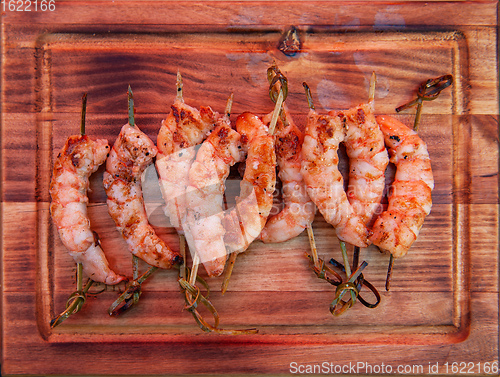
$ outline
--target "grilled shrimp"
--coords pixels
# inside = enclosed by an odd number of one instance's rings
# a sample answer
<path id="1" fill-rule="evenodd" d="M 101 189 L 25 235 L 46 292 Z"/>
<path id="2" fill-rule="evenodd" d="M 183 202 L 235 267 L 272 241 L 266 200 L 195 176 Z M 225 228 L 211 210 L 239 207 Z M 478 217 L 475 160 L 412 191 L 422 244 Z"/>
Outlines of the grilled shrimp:
<path id="1" fill-rule="evenodd" d="M 320 115 L 311 109 L 309 113 L 302 150 L 302 159 L 301 172 L 307 187 L 307 192 L 327 222 L 333 226 L 339 239 L 360 247 L 365 247 L 369 245 L 369 232 L 362 220 L 355 212 L 348 199 L 343 186 L 343 178 L 338 169 L 338 146 L 344 139 L 345 133 L 343 123 L 338 116 Z"/>
<path id="2" fill-rule="evenodd" d="M 258 237 L 264 227 L 273 204 L 273 196 L 276 180 L 276 173 L 275 169 L 276 161 L 273 136 L 269 134 L 267 126 L 255 115 L 247 112 L 238 117 L 236 123 L 236 129 L 241 136 L 241 143 L 247 155 L 244 176 L 240 184 L 240 195 L 236 200 L 236 205 L 231 210 L 226 212 L 223 221 L 223 225 L 226 232 L 224 238 L 228 251 L 238 254 L 246 250 L 254 239 Z"/>
<path id="3" fill-rule="evenodd" d="M 284 207 L 279 213 L 269 218 L 259 237 L 264 243 L 281 242 L 286 241 L 300 234 L 314 219 L 316 209 L 307 192 L 305 183 L 301 173 L 301 162 L 302 158 L 301 154 L 303 139 L 303 135 L 299 128 L 294 124 L 292 119 L 285 106 L 284 107 L 287 122 L 286 126 L 279 118 L 274 136 L 276 157 L 278 166 L 278 175 L 282 183 L 283 191 L 282 195 L 283 199 Z M 266 124 L 270 122 L 270 114 L 262 119 Z"/>
<path id="4" fill-rule="evenodd" d="M 141 176 L 146 167 L 150 164 L 157 153 L 157 149 L 152 141 L 136 126 L 126 124 L 122 128 L 120 133 L 112 148 L 106 163 L 106 171 L 104 175 L 104 186 L 107 196 L 108 211 L 115 222 L 118 229 L 126 241 L 131 252 L 149 264 L 158 267 L 167 269 L 182 261 L 182 257 L 178 253 L 171 250 L 157 235 L 148 221 L 143 198 L 141 184 Z"/>
<path id="5" fill-rule="evenodd" d="M 432 204 L 431 192 L 434 186 L 434 180 L 429 156 L 425 142 L 412 130 L 394 118 L 387 116 L 377 116 L 377 120 L 384 135 L 385 142 L 389 149 L 390 159 L 396 166 L 395 180 L 392 185 L 388 207 L 376 220 L 373 226 L 370 240 L 382 250 L 390 252 L 395 258 L 403 256 L 407 253 L 412 244 L 416 240 L 425 218 L 430 212 Z"/>
<path id="6" fill-rule="evenodd" d="M 108 262 L 100 245 L 97 234 L 90 229 L 90 222 L 87 216 L 87 205 L 88 201 L 87 192 L 89 185 L 89 178 L 106 159 L 109 152 L 109 146 L 106 140 L 92 140 L 86 135 L 76 135 L 69 137 L 57 158 L 53 170 L 53 174 L 50 186 L 50 194 L 52 198 L 50 209 L 53 220 L 62 242 L 77 263 L 81 263 L 85 274 L 94 281 L 111 285 L 116 284 L 125 279 L 110 269 Z"/>
<path id="7" fill-rule="evenodd" d="M 385 170 L 389 162 L 387 151 L 385 147 L 383 134 L 373 114 L 373 102 L 366 103 L 345 111 L 335 113 L 343 122 L 346 132 L 344 142 L 350 165 L 349 174 L 349 183 L 347 193 L 348 199 L 355 211 L 367 226 L 371 226 L 376 216 L 382 213 L 381 201 L 385 186 Z"/>
<path id="8" fill-rule="evenodd" d="M 156 160 L 156 167 L 159 175 L 162 194 L 166 204 L 164 208 L 165 215 L 170 218 L 170 222 L 178 231 L 182 231 L 181 223 L 186 211 L 185 189 L 189 184 L 188 172 L 196 155 L 195 146 L 202 142 L 213 129 L 219 115 L 209 107 L 201 107 L 200 111 L 185 104 L 179 97 L 171 107 L 171 111 L 167 118 L 163 121 L 157 138 L 158 154 Z"/>
<path id="9" fill-rule="evenodd" d="M 191 249 L 197 253 L 209 276 L 219 276 L 223 272 L 227 255 L 224 240 L 225 231 L 222 225 L 224 184 L 232 165 L 243 160 L 244 156 L 240 141 L 240 134 L 232 130 L 228 116 L 221 117 L 215 129 L 202 144 L 197 153 L 196 158 L 189 171 L 189 186 L 186 193 L 187 205 L 187 217 L 182 226 L 190 231 L 185 231 L 187 240 Z"/>

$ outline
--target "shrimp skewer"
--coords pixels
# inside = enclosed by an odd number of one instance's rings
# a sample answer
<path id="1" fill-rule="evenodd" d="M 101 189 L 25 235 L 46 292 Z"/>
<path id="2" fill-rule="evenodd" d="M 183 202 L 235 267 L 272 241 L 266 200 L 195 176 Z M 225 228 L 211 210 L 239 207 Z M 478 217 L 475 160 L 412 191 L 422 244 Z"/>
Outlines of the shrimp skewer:
<path id="1" fill-rule="evenodd" d="M 158 134 L 157 142 L 158 152 L 156 159 L 156 168 L 159 174 L 161 191 L 165 202 L 164 212 L 178 232 L 182 232 L 181 223 L 186 213 L 186 189 L 189 185 L 189 170 L 196 155 L 195 147 L 201 143 L 215 127 L 219 114 L 215 112 L 209 107 L 202 107 L 198 110 L 184 103 L 182 88 L 182 79 L 179 72 L 177 78 L 177 97 L 168 116 L 163 122 Z"/>
<path id="2" fill-rule="evenodd" d="M 264 228 L 259 237 L 264 243 L 283 242 L 295 237 L 304 231 L 306 228 L 314 219 L 316 209 L 307 192 L 305 183 L 301 173 L 301 154 L 303 139 L 303 135 L 299 128 L 295 125 L 285 106 L 283 106 L 287 125 L 282 120 L 278 120 L 274 136 L 276 156 L 278 167 L 278 174 L 283 186 L 283 198 L 284 208 L 277 214 L 269 218 Z M 262 119 L 266 124 L 269 116 Z"/>
<path id="3" fill-rule="evenodd" d="M 82 113 L 82 120 L 81 135 L 70 136 L 60 152 L 55 162 L 50 187 L 50 193 L 52 200 L 50 207 L 50 211 L 61 240 L 75 261 L 82 264 L 84 274 L 94 281 L 112 285 L 116 284 L 126 279 L 110 269 L 109 264 L 100 245 L 98 235 L 90 229 L 90 222 L 87 213 L 89 178 L 107 158 L 110 149 L 107 141 L 102 139 L 93 140 L 84 134 L 84 102 Z"/>
<path id="4" fill-rule="evenodd" d="M 274 111 L 263 118 L 264 123 L 269 124 L 269 133 L 274 136 L 276 158 L 278 166 L 278 175 L 282 184 L 282 196 L 284 207 L 279 213 L 270 217 L 259 237 L 264 243 L 279 242 L 284 242 L 299 235 L 314 219 L 316 207 L 307 194 L 306 187 L 301 172 L 301 152 L 303 140 L 303 134 L 293 121 L 283 101 L 286 99 L 288 91 L 288 80 L 281 72 L 276 64 L 267 69 L 269 85 L 269 94 L 275 105 Z M 279 88 L 279 94 L 275 95 Z"/>
<path id="5" fill-rule="evenodd" d="M 350 275 L 350 269 L 347 258 L 345 242 L 349 242 L 357 247 L 364 247 L 369 245 L 368 237 L 369 232 L 362 220 L 355 212 L 348 200 L 344 188 L 343 178 L 338 168 L 339 159 L 338 154 L 338 149 L 345 136 L 345 126 L 337 115 L 320 115 L 316 113 L 309 88 L 306 83 L 303 83 L 306 93 L 307 100 L 310 108 L 302 152 L 302 159 L 301 172 L 307 185 L 309 195 L 319 209 L 326 221 L 334 227 L 341 246 L 342 256 L 344 260 L 346 272 Z M 359 292 L 350 291 L 351 299 L 349 307 L 353 305 Z M 314 268 L 318 269 L 318 259 L 314 257 Z M 336 300 L 340 298 L 344 291 L 343 290 L 337 294 Z M 338 304 L 334 304 L 333 311 Z M 311 233 L 313 229 L 307 229 Z"/>
<path id="6" fill-rule="evenodd" d="M 413 128 L 413 133 L 410 132 L 397 121 L 389 117 L 380 117 L 376 120 L 386 125 L 381 128 L 385 135 L 386 142 L 392 149 L 393 154 L 392 158 L 397 165 L 398 171 L 395 178 L 403 176 L 400 171 L 409 167 L 404 164 L 401 158 L 406 159 L 411 155 L 414 160 L 413 166 L 416 170 L 413 176 L 409 170 L 407 177 L 411 176 L 416 182 L 425 182 L 425 186 L 421 187 L 423 196 L 419 198 L 421 201 L 420 205 L 425 212 L 420 217 L 417 213 L 419 212 L 415 205 L 419 205 L 417 197 L 408 198 L 413 202 L 407 206 L 412 207 L 409 217 L 406 222 L 412 227 L 410 229 L 416 239 L 424 220 L 426 211 L 430 211 L 432 202 L 431 194 L 429 192 L 425 196 L 426 185 L 432 190 L 434 183 L 426 145 L 416 134 L 420 121 L 423 101 L 428 101 L 435 100 L 441 92 L 453 83 L 453 76 L 449 74 L 433 79 L 429 79 L 420 85 L 417 94 L 417 99 L 396 108 L 396 113 L 416 104 L 417 106 Z M 407 236 L 402 235 L 406 242 L 406 246 L 395 247 L 398 242 L 393 242 L 393 252 L 388 248 L 390 255 L 390 259 L 387 273 L 386 284 L 386 291 L 390 289 L 394 259 L 399 254 L 406 254 L 413 241 L 411 241 L 412 235 L 408 232 Z M 392 135 L 388 132 L 393 128 L 402 131 L 402 134 L 409 136 L 408 140 L 416 138 L 416 143 L 412 146 L 397 140 L 398 135 Z M 393 207 L 401 206 L 403 209 L 406 204 L 400 202 L 397 198 L 401 196 L 401 192 L 393 196 Z M 403 184 L 403 193 L 411 186 Z M 403 153 L 409 152 L 406 150 L 417 152 L 407 155 Z M 373 237 L 382 239 L 379 233 L 378 238 L 374 233 Z M 398 156 L 400 151 L 403 156 Z M 426 169 L 428 173 L 423 173 Z M 391 205 L 391 199 L 388 204 Z"/>
<path id="7" fill-rule="evenodd" d="M 373 104 L 375 85 L 375 76 L 373 73 L 370 85 L 369 104 L 361 105 L 345 112 L 331 112 L 325 117 L 320 118 L 315 112 L 309 88 L 305 82 L 304 85 L 310 110 L 308 126 L 312 124 L 311 130 L 313 135 L 319 142 L 314 151 L 321 164 L 317 166 L 311 163 L 310 167 L 317 169 L 325 165 L 330 169 L 330 173 L 339 186 L 336 190 L 339 196 L 335 198 L 327 191 L 319 193 L 319 197 L 327 202 L 333 201 L 333 209 L 343 209 L 348 215 L 344 220 L 341 213 L 332 221 L 338 220 L 338 224 L 345 223 L 344 228 L 340 234 L 337 226 L 336 231 L 339 238 L 343 261 L 342 269 L 346 272 L 347 281 L 333 284 L 340 284 L 336 292 L 336 296 L 330 307 L 330 311 L 335 315 L 340 315 L 353 305 L 359 296 L 359 290 L 364 283 L 364 279 L 361 274 L 362 269 L 368 265 L 365 261 L 358 269 L 359 247 L 369 245 L 365 238 L 370 234 L 366 226 L 370 221 L 375 212 L 372 208 L 380 203 L 385 184 L 384 172 L 388 162 L 382 135 L 373 115 Z M 338 158 L 337 151 L 340 141 L 344 141 L 351 164 L 349 182 L 353 191 L 350 199 L 357 199 L 355 195 L 364 192 L 363 201 L 354 209 L 350 204 L 346 204 L 347 197 L 343 189 L 342 177 L 338 169 Z M 308 230 L 312 253 L 313 269 L 317 276 L 331 282 L 330 278 L 325 276 L 326 271 L 332 272 L 317 255 L 312 229 L 309 224 Z M 360 233 L 364 242 L 362 245 L 355 243 L 354 264 L 355 273 L 352 272 L 347 255 L 345 236 L 351 237 L 355 236 L 359 238 Z M 366 281 L 367 286 L 374 294 L 378 301 L 374 304 L 370 304 L 360 298 L 360 302 L 369 307 L 376 307 L 380 301 L 380 297 L 374 287 Z M 351 298 L 347 301 L 342 301 L 342 297 L 349 289 Z M 322 173 L 314 170 L 313 177 Z M 348 223 L 354 219 L 355 228 Z M 363 210 L 360 217 L 355 210 Z M 342 132 L 338 123 L 344 128 Z M 314 139 L 311 144 L 315 146 Z M 317 117 L 319 122 L 313 119 Z M 331 223 L 325 216 L 326 221 Z"/>
<path id="8" fill-rule="evenodd" d="M 231 253 L 228 266 L 222 288 L 222 293 L 226 291 L 236 256 L 246 250 L 254 239 L 258 237 L 265 225 L 273 203 L 273 196 L 276 180 L 276 174 L 275 170 L 276 160 L 273 137 L 269 134 L 267 126 L 255 115 L 248 112 L 239 115 L 236 121 L 236 130 L 241 136 L 241 142 L 243 149 L 247 154 L 245 171 L 240 186 L 240 195 L 236 200 L 236 206 L 226 213 L 223 220 L 225 234 L 224 238 L 228 252 Z"/>
<path id="9" fill-rule="evenodd" d="M 200 111 L 185 104 L 183 96 L 183 85 L 181 75 L 178 71 L 176 84 L 177 92 L 176 99 L 172 105 L 169 115 L 162 123 L 157 139 L 158 153 L 155 164 L 160 180 L 160 186 L 163 198 L 165 202 L 164 212 L 181 237 L 181 245 L 187 238 L 191 239 L 189 234 L 184 238 L 184 223 L 187 209 L 186 196 L 186 190 L 189 185 L 189 171 L 196 155 L 196 147 L 204 140 L 214 127 L 219 115 L 209 107 L 201 107 Z M 198 264 L 196 253 L 194 259 L 191 283 L 194 285 L 196 279 Z"/>
<path id="10" fill-rule="evenodd" d="M 276 153 L 272 144 L 272 150 L 261 145 L 264 149 L 259 153 L 259 142 L 265 143 L 269 139 L 274 142 L 273 134 L 279 117 L 284 115 L 282 106 L 288 92 L 288 86 L 286 77 L 282 75 L 277 66 L 273 65 L 267 71 L 268 80 L 270 84 L 269 93 L 275 105 L 268 128 L 256 115 L 247 112 L 239 116 L 236 123 L 238 132 L 242 133 L 242 142 L 245 146 L 245 151 L 248 153 L 243 180 L 240 185 L 240 191 L 244 199 L 237 198 L 236 207 L 228 212 L 224 219 L 224 226 L 226 230 L 225 240 L 230 252 L 226 272 L 221 289 L 222 295 L 226 292 L 238 253 L 245 251 L 253 240 L 261 234 L 272 208 L 273 198 L 268 195 L 273 195 L 276 182 L 276 175 L 274 167 L 276 163 Z M 258 234 L 252 234 L 255 230 L 260 228 Z M 263 167 L 258 176 L 259 168 Z M 255 184 L 258 190 L 252 188 Z"/>
<path id="11" fill-rule="evenodd" d="M 376 216 L 382 213 L 381 202 L 385 186 L 385 171 L 389 162 L 389 158 L 384 142 L 384 136 L 374 116 L 374 107 L 373 94 L 371 94 L 369 102 L 344 111 L 335 113 L 340 117 L 345 126 L 346 132 L 344 143 L 349 160 L 350 167 L 349 172 L 349 183 L 347 193 L 349 201 L 366 226 L 371 226 Z M 373 74 L 371 86 L 374 92 L 374 76 Z"/>
<path id="12" fill-rule="evenodd" d="M 425 218 L 430 212 L 432 204 L 431 192 L 434 186 L 434 180 L 429 156 L 425 142 L 412 130 L 397 120 L 388 116 L 378 116 L 377 120 L 382 131 L 391 156 L 391 160 L 396 166 L 396 173 L 389 199 L 388 209 L 378 217 L 373 226 L 370 240 L 383 251 L 388 251 L 395 259 L 404 256 L 416 239 L 423 224 Z"/>
<path id="13" fill-rule="evenodd" d="M 215 129 L 202 144 L 189 171 L 189 186 L 187 190 L 187 217 L 182 227 L 189 230 L 185 235 L 190 245 L 190 249 L 198 256 L 205 267 L 209 276 L 219 276 L 223 272 L 227 257 L 224 239 L 225 230 L 222 226 L 224 183 L 229 174 L 230 166 L 243 160 L 244 155 L 240 141 L 240 134 L 230 127 L 229 115 L 232 99 L 231 97 L 226 108 L 225 116 L 220 118 Z"/>
<path id="14" fill-rule="evenodd" d="M 307 185 L 307 192 L 327 222 L 333 226 L 339 239 L 360 247 L 366 247 L 371 243 L 368 239 L 370 233 L 360 217 L 356 213 L 349 202 L 343 186 L 343 178 L 338 169 L 338 151 L 339 145 L 344 139 L 345 132 L 343 123 L 338 116 L 320 115 L 312 107 L 309 112 L 302 151 L 302 157 L 301 172 Z"/>
<path id="15" fill-rule="evenodd" d="M 113 146 L 106 164 L 106 169 L 103 180 L 107 198 L 108 210 L 116 225 L 126 242 L 131 253 L 153 266 L 160 268 L 169 269 L 182 262 L 181 256 L 166 245 L 157 235 L 148 221 L 142 194 L 141 181 L 141 176 L 147 166 L 151 164 L 157 153 L 157 149 L 152 141 L 135 124 L 133 116 L 133 106 L 129 106 L 132 113 L 129 117 L 129 122 L 123 126 L 118 137 Z M 132 94 L 129 86 L 129 103 L 131 102 Z"/>
<path id="16" fill-rule="evenodd" d="M 242 147 L 247 153 L 245 172 L 240 187 L 240 195 L 237 199 L 236 206 L 225 217 L 226 227 L 226 235 L 225 240 L 230 252 L 240 253 L 246 250 L 250 244 L 261 233 L 271 209 L 276 176 L 275 170 L 276 158 L 274 151 L 274 142 L 272 136 L 268 134 L 268 129 L 256 115 L 247 112 L 242 114 L 237 118 L 236 129 L 241 136 Z M 229 224 L 237 224 L 237 226 L 229 226 Z"/>
<path id="17" fill-rule="evenodd" d="M 349 181 L 347 193 L 349 201 L 366 226 L 371 227 L 376 217 L 383 212 L 381 202 L 385 186 L 385 171 L 389 161 L 383 134 L 374 116 L 374 104 L 376 76 L 374 71 L 371 76 L 368 103 L 362 104 L 346 111 L 341 111 L 336 113 L 342 120 L 346 127 L 346 134 L 344 142 L 350 165 L 349 172 Z M 355 245 L 353 255 L 353 269 L 358 267 L 360 248 Z"/>

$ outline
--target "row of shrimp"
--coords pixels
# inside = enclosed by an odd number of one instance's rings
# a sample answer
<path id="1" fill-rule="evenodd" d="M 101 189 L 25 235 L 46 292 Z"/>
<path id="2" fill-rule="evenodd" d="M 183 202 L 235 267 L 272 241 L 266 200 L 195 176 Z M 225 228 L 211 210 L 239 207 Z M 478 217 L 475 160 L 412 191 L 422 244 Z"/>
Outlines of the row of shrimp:
<path id="1" fill-rule="evenodd" d="M 267 131 L 267 126 L 256 116 L 250 113 L 240 114 L 233 128 L 229 119 L 230 101 L 224 114 L 219 114 L 207 106 L 198 110 L 184 103 L 182 95 L 182 80 L 179 74 L 177 97 L 167 118 L 163 121 L 158 134 L 157 145 L 130 119 L 123 127 L 111 149 L 105 140 L 92 141 L 87 135 L 70 136 L 55 161 L 50 189 L 52 200 L 50 211 L 62 242 L 76 262 L 82 264 L 84 273 L 94 281 L 114 285 L 126 279 L 111 269 L 95 232 L 91 230 L 87 211 L 89 178 L 105 161 L 106 167 L 103 178 L 108 210 L 131 253 L 154 267 L 169 269 L 184 262 L 181 254 L 170 247 L 157 235 L 148 221 L 141 185 L 141 177 L 147 167 L 155 161 L 165 205 L 164 210 L 171 223 L 186 239 L 192 253 L 205 267 L 209 276 L 218 276 L 222 274 L 229 253 L 242 253 L 261 232 L 271 209 L 276 181 L 274 143 Z M 241 194 L 236 200 L 236 205 L 230 209 L 223 211 L 224 182 L 232 165 L 246 159 L 246 168 L 241 184 Z"/>
<path id="2" fill-rule="evenodd" d="M 333 226 L 339 239 L 359 247 L 366 247 L 373 243 L 381 250 L 388 252 L 396 258 L 404 256 L 416 239 L 423 224 L 425 216 L 429 214 L 432 204 L 431 193 L 434 183 L 430 160 L 426 144 L 415 132 L 394 118 L 387 116 L 375 116 L 373 94 L 369 101 L 346 111 L 332 111 L 327 114 L 320 115 L 311 107 L 308 117 L 303 147 L 301 172 L 307 185 L 307 191 L 326 221 Z M 344 180 L 338 168 L 338 150 L 340 142 L 344 143 L 349 161 L 348 188 L 344 191 Z M 385 173 L 389 161 L 395 165 L 396 173 L 389 192 L 387 208 L 384 212 L 381 202 L 386 184 Z M 372 76 L 372 88 L 374 88 L 374 76 Z"/>
<path id="3" fill-rule="evenodd" d="M 274 145 L 265 125 L 256 117 L 249 113 L 240 114 L 233 128 L 229 119 L 232 101 L 230 96 L 224 114 L 219 114 L 207 106 L 198 110 L 184 103 L 182 96 L 182 81 L 179 74 L 177 82 L 178 95 L 167 118 L 163 122 L 159 132 L 157 144 L 160 151 L 156 164 L 165 205 L 165 214 L 180 233 L 184 235 L 194 259 L 195 264 L 202 262 L 209 276 L 219 276 L 223 273 L 229 253 L 240 253 L 246 250 L 250 244 L 260 233 L 271 209 L 276 178 L 275 171 Z M 240 195 L 236 200 L 236 205 L 230 209 L 223 209 L 225 182 L 233 165 L 246 160 L 246 166 L 240 187 Z"/>
<path id="4" fill-rule="evenodd" d="M 85 274 L 94 281 L 112 285 L 126 279 L 110 268 L 95 232 L 91 230 L 87 212 L 89 177 L 101 164 L 106 163 L 103 181 L 107 197 L 108 210 L 131 253 L 153 266 L 168 269 L 183 263 L 183 256 L 165 243 L 156 233 L 148 221 L 141 186 L 141 175 L 154 160 L 165 204 L 164 211 L 173 226 L 185 237 L 195 263 L 203 264 L 209 276 L 220 276 L 226 268 L 230 271 L 234 258 L 257 239 L 267 243 L 284 242 L 298 235 L 313 222 L 317 208 L 326 221 L 333 226 L 339 239 L 359 247 L 366 247 L 372 244 L 396 257 L 404 256 L 415 241 L 432 204 L 431 193 L 434 183 L 427 146 L 417 133 L 395 119 L 387 116 L 375 116 L 373 94 L 368 102 L 347 110 L 318 115 L 309 96 L 310 109 L 304 133 L 294 123 L 285 104 L 280 107 L 281 116 L 276 118 L 275 113 L 260 117 L 248 112 L 238 115 L 234 127 L 230 120 L 232 97 L 228 100 L 225 112 L 220 114 L 208 107 L 194 108 L 183 102 L 182 79 L 178 73 L 176 98 L 167 117 L 161 124 L 156 144 L 138 127 L 130 116 L 111 148 L 105 140 L 92 141 L 87 135 L 70 136 L 56 159 L 50 189 L 52 218 L 62 241 L 76 262 L 81 263 Z M 224 209 L 225 182 L 232 166 L 244 161 L 245 169 L 240 185 L 240 194 L 232 208 Z M 381 203 L 386 183 L 385 172 L 390 160 L 397 168 L 385 211 Z M 344 179 L 339 170 L 338 148 L 344 142 L 349 162 L 348 187 L 344 188 Z M 283 208 L 277 215 L 270 216 L 277 177 L 281 180 Z"/>
<path id="5" fill-rule="evenodd" d="M 158 151 L 151 139 L 137 127 L 132 114 L 128 123 L 123 126 L 115 142 L 111 148 L 106 140 L 99 139 L 94 141 L 84 134 L 70 136 L 55 160 L 50 188 L 52 200 L 50 207 L 52 218 L 63 244 L 76 262 L 82 265 L 84 274 L 94 281 L 110 285 L 114 285 L 127 279 L 112 270 L 102 249 L 96 232 L 92 231 L 87 213 L 89 178 L 102 164 L 106 163 L 103 178 L 103 184 L 107 197 L 108 212 L 115 222 L 117 229 L 125 241 L 130 252 L 155 267 L 169 269 L 182 262 L 182 258 L 178 252 L 171 249 L 156 233 L 148 221 L 142 192 L 141 177 L 146 168 L 151 164 Z"/>

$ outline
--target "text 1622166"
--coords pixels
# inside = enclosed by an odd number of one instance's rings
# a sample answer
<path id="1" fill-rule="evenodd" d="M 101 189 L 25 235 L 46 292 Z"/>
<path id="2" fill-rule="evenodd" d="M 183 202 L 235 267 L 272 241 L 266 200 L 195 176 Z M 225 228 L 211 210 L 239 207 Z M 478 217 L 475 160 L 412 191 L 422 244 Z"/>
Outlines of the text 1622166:
<path id="1" fill-rule="evenodd" d="M 44 12 L 48 11 L 51 12 L 56 10 L 56 4 L 55 0 L 1 0 L 2 12 Z"/>

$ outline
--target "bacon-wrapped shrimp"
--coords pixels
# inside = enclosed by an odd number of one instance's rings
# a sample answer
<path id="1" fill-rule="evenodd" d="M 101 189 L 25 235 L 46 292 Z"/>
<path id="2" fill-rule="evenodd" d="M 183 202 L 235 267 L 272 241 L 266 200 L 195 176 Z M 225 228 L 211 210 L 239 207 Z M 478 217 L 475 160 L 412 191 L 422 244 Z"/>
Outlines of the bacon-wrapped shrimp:
<path id="1" fill-rule="evenodd" d="M 178 72 L 177 81 L 177 97 L 167 118 L 163 121 L 157 137 L 158 154 L 156 158 L 156 167 L 160 180 L 161 191 L 165 202 L 164 212 L 172 224 L 178 231 L 182 232 L 181 223 L 186 211 L 185 189 L 189 184 L 188 172 L 196 155 L 195 146 L 199 145 L 213 129 L 220 116 L 209 107 L 202 107 L 198 110 L 184 103 L 182 95 L 182 79 Z"/>
<path id="2" fill-rule="evenodd" d="M 99 139 L 94 141 L 85 135 L 75 135 L 69 137 L 58 155 L 54 165 L 52 178 L 50 186 L 50 194 L 52 198 L 50 209 L 54 223 L 58 231 L 61 240 L 75 261 L 82 264 L 83 272 L 94 281 L 111 285 L 116 284 L 125 279 L 110 269 L 108 262 L 100 245 L 97 234 L 90 229 L 90 223 L 87 213 L 89 178 L 106 159 L 109 152 L 108 141 Z"/>
<path id="3" fill-rule="evenodd" d="M 434 180 L 429 156 L 425 142 L 412 130 L 394 118 L 387 116 L 377 116 L 377 120 L 384 135 L 385 142 L 389 149 L 390 159 L 396 166 L 395 179 L 391 188 L 388 207 L 376 220 L 372 229 L 373 233 L 369 239 L 382 250 L 390 252 L 394 258 L 404 256 L 416 239 L 423 224 L 426 215 L 430 213 L 432 203 L 431 192 L 434 186 Z"/>
<path id="4" fill-rule="evenodd" d="M 349 160 L 349 181 L 347 193 L 349 201 L 357 214 L 367 226 L 371 226 L 376 216 L 382 213 L 382 206 L 381 201 L 385 186 L 385 171 L 389 161 L 383 135 L 373 113 L 373 101 L 347 110 L 336 113 L 344 124 L 346 132 L 344 142 Z"/>
<path id="5" fill-rule="evenodd" d="M 282 184 L 282 197 L 284 206 L 282 210 L 275 215 L 269 217 L 266 224 L 259 237 L 259 239 L 266 243 L 283 242 L 295 237 L 301 233 L 314 219 L 316 209 L 307 192 L 305 183 L 301 173 L 301 169 L 303 134 L 299 128 L 295 125 L 285 105 L 282 106 L 285 113 L 286 124 L 279 118 L 275 130 L 274 137 L 276 157 L 278 168 L 278 175 Z M 267 124 L 271 121 L 272 113 L 263 118 L 263 122 Z"/>
<path id="6" fill-rule="evenodd" d="M 302 150 L 302 159 L 301 172 L 307 187 L 307 192 L 327 222 L 333 226 L 339 239 L 359 247 L 367 247 L 370 243 L 368 237 L 370 233 L 360 217 L 355 212 L 348 199 L 344 189 L 343 178 L 338 168 L 338 146 L 344 140 L 345 134 L 344 124 L 338 116 L 321 115 L 311 108 L 308 118 Z"/>
<path id="7" fill-rule="evenodd" d="M 182 257 L 176 252 L 170 249 L 157 235 L 148 221 L 143 199 L 141 183 L 141 176 L 146 167 L 151 164 L 157 153 L 157 149 L 153 142 L 136 126 L 128 123 L 123 126 L 117 139 L 112 148 L 106 164 L 106 171 L 104 175 L 104 186 L 107 196 L 108 211 L 115 222 L 118 229 L 126 241 L 131 253 L 153 266 L 161 268 L 168 269 L 182 261 Z"/>
<path id="8" fill-rule="evenodd" d="M 222 225 L 223 213 L 223 197 L 225 186 L 225 181 L 232 165 L 243 160 L 244 156 L 240 141 L 240 134 L 232 129 L 228 117 L 224 116 L 218 122 L 217 126 L 207 139 L 203 142 L 189 171 L 189 186 L 186 193 L 187 205 L 187 216 L 183 226 L 190 248 L 196 253 L 203 264 L 209 276 L 218 276 L 222 274 L 226 262 L 227 256 L 224 240 L 225 229 Z"/>

